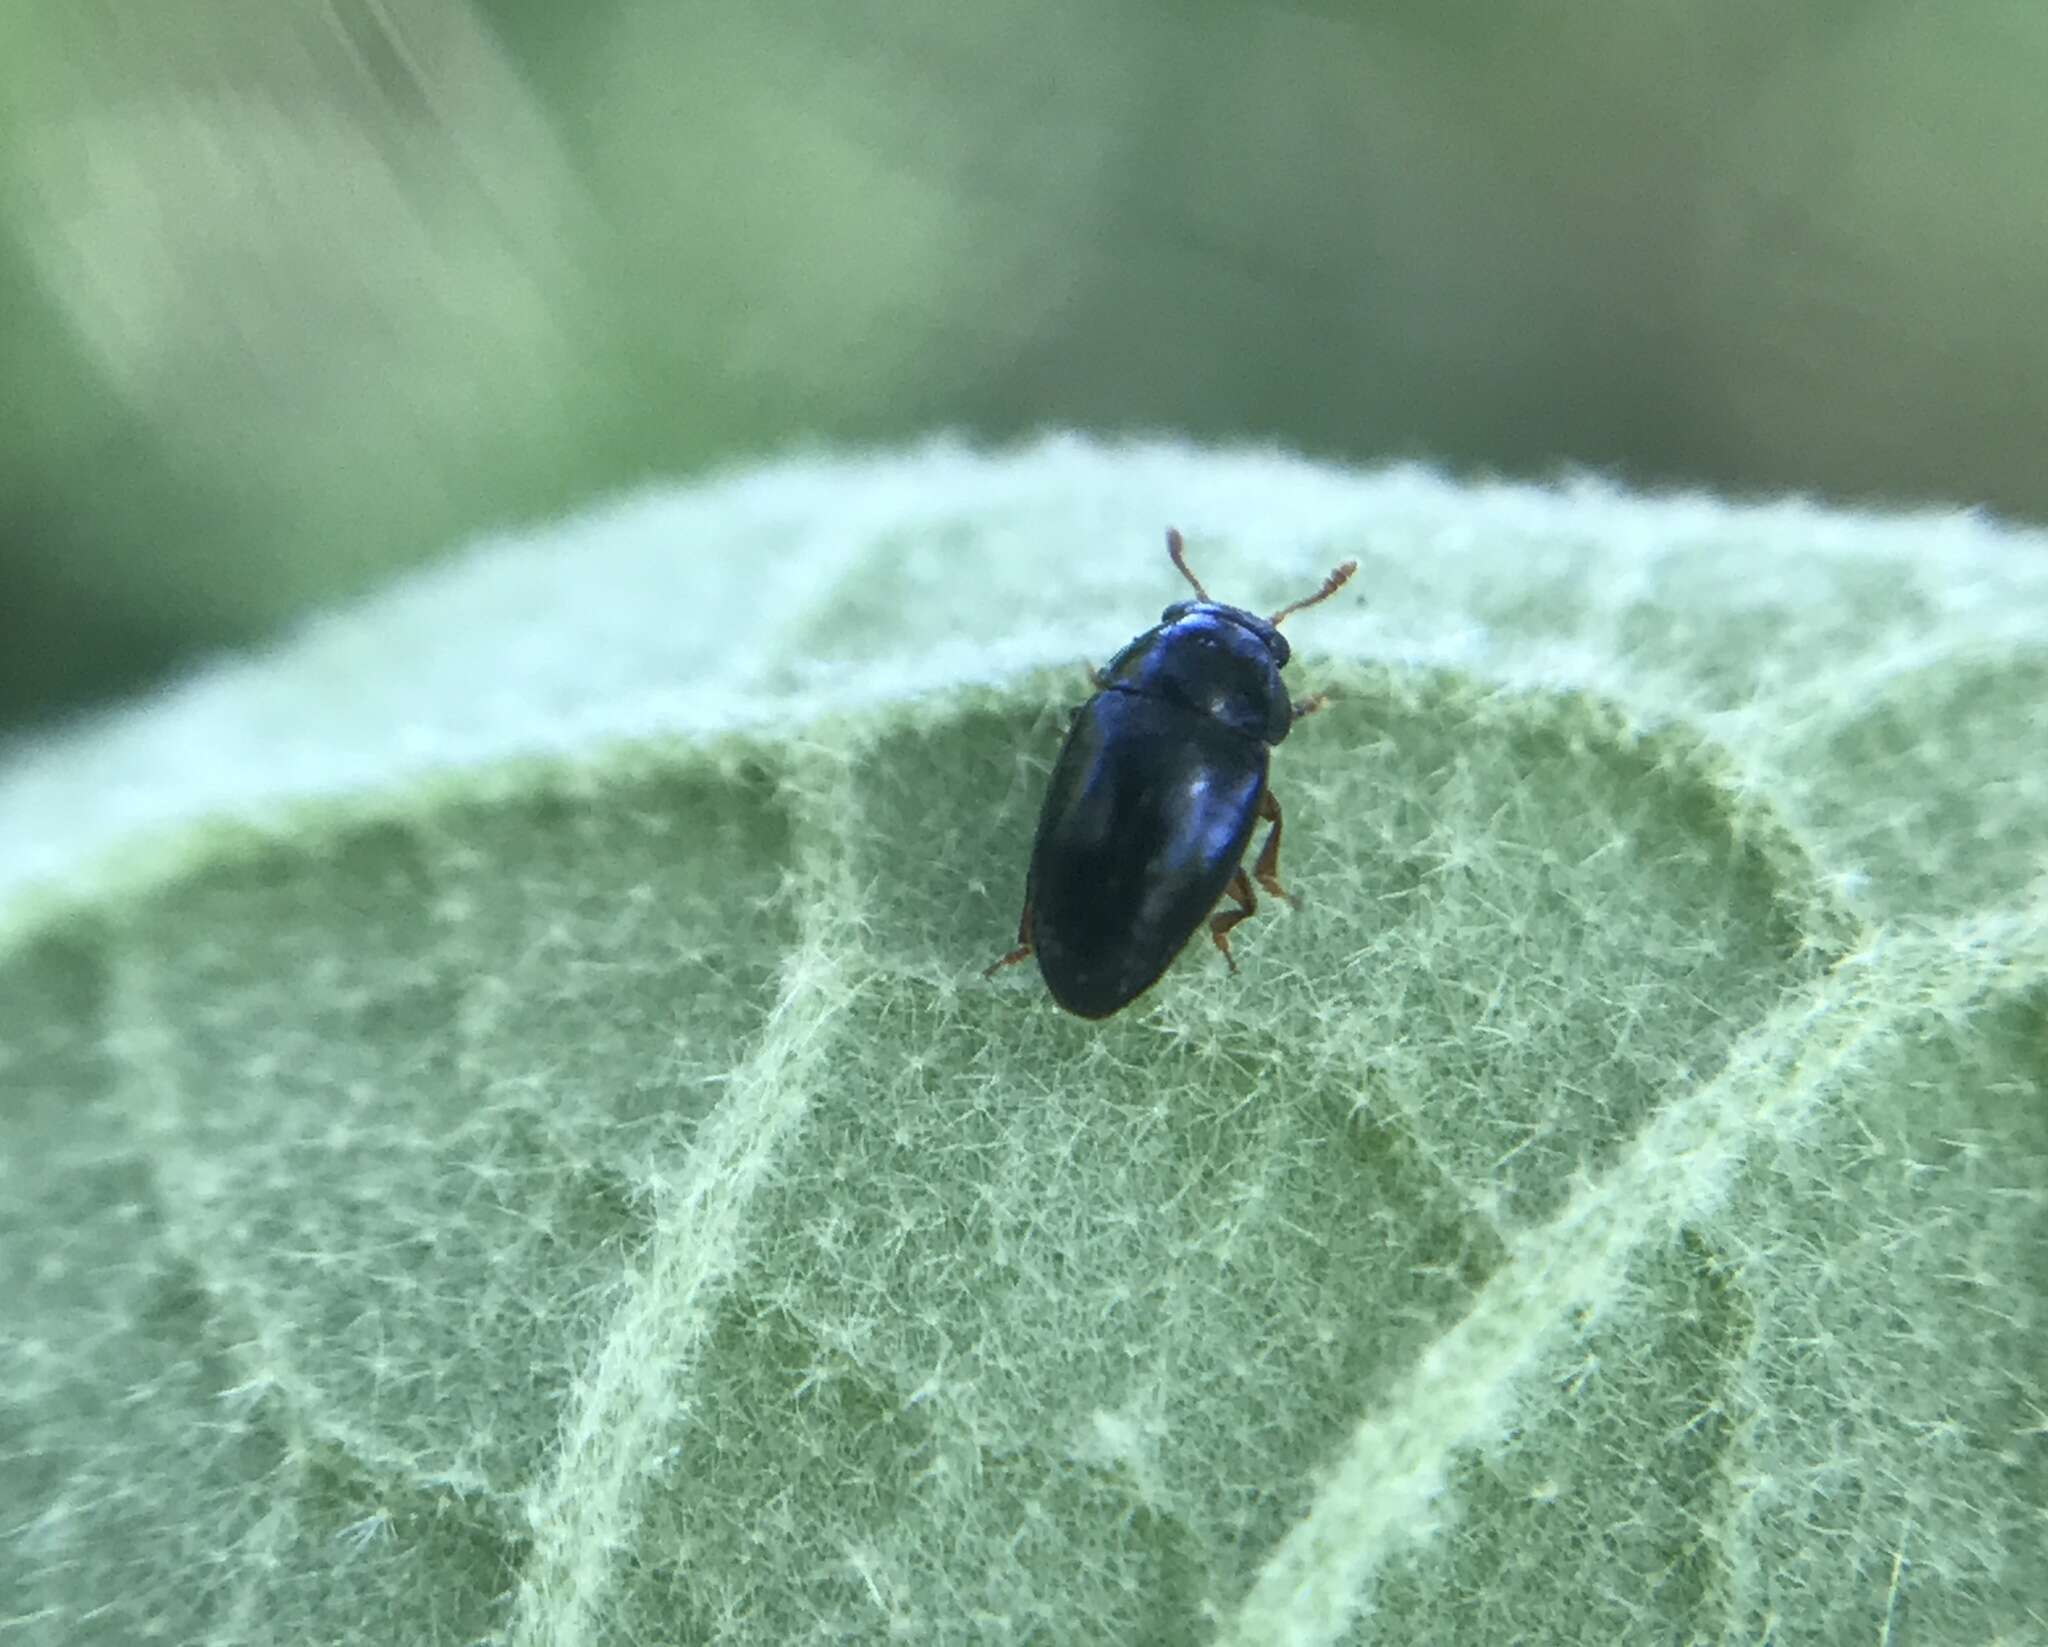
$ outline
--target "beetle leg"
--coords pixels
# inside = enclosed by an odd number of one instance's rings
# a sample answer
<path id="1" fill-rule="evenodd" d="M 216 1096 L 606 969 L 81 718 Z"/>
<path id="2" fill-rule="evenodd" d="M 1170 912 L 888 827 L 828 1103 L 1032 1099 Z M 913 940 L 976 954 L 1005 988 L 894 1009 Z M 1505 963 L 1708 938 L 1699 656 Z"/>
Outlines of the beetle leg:
<path id="1" fill-rule="evenodd" d="M 1332 693 L 1326 691 L 1295 701 L 1291 707 L 1292 719 L 1298 720 L 1325 707 L 1332 697 Z"/>
<path id="2" fill-rule="evenodd" d="M 1232 972 L 1236 973 L 1238 968 L 1231 951 L 1227 934 L 1238 924 L 1256 912 L 1256 898 L 1241 867 L 1226 888 L 1227 895 L 1235 899 L 1240 907 L 1212 915 L 1209 923 L 1212 938 Z"/>
<path id="3" fill-rule="evenodd" d="M 1034 951 L 1032 932 L 1032 905 L 1027 901 L 1020 916 L 1017 946 L 986 968 L 983 974 L 984 978 L 991 978 L 1000 970 L 1018 963 L 1031 956 Z"/>
<path id="4" fill-rule="evenodd" d="M 1254 866 L 1253 877 L 1263 889 L 1292 907 L 1296 901 L 1279 883 L 1277 877 L 1278 854 L 1282 831 L 1282 815 L 1278 800 L 1268 789 L 1260 800 L 1258 816 L 1271 822 L 1272 827 L 1266 837 Z"/>

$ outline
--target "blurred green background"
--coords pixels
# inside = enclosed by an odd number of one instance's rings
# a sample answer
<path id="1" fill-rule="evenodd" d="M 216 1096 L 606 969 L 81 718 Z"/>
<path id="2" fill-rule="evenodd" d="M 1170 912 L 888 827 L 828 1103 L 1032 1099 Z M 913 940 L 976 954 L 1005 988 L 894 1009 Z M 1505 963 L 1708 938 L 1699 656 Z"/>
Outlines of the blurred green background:
<path id="1" fill-rule="evenodd" d="M 942 426 L 995 441 L 1051 425 L 1265 441 L 1360 462 L 1403 456 L 1522 476 L 1589 464 L 1646 484 L 1976 505 L 2048 517 L 2048 8 L 2036 0 L 1943 7 L 1851 0 L 1353 6 L 1049 0 L 1033 5 L 506 0 L 199 0 L 179 8 L 46 0 L 0 22 L 0 730 L 63 715 L 460 542 L 621 488 L 811 441 L 882 442 Z"/>

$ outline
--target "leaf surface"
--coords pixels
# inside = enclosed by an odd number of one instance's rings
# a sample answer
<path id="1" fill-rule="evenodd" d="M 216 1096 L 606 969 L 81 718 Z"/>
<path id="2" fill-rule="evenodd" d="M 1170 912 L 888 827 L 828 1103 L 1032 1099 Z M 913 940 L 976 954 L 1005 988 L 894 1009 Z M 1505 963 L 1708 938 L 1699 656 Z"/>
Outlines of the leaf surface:
<path id="1" fill-rule="evenodd" d="M 15 1303 L 0 1351 L 0 1620 L 17 1640 L 1408 1642 L 2026 1640 L 2048 1627 L 2048 982 L 2042 865 L 2048 858 L 2048 563 L 2041 540 L 1961 515 L 1896 518 L 1346 473 L 1270 456 L 1054 441 L 1002 458 L 943 447 L 742 472 L 497 545 L 0 767 L 0 1286 Z M 1275 756 L 1297 914 L 1267 910 L 1238 932 L 1239 977 L 1193 947 L 1154 993 L 1100 1026 L 1057 1014 L 1026 969 L 979 979 L 1011 934 L 1038 791 L 1081 674 L 1181 593 L 1156 543 L 1171 520 L 1219 596 L 1270 609 L 1356 556 L 1355 590 L 1294 622 L 1299 687 L 1337 694 Z"/>

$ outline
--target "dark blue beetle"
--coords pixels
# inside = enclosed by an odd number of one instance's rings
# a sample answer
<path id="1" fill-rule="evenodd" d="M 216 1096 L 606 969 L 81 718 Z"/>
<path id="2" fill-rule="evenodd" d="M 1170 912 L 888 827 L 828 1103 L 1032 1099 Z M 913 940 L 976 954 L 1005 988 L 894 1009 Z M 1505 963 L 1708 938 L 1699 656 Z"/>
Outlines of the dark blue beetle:
<path id="1" fill-rule="evenodd" d="M 1276 879 L 1282 811 L 1267 786 L 1270 747 L 1285 739 L 1294 721 L 1321 706 L 1320 696 L 1292 703 L 1280 674 L 1291 652 L 1278 627 L 1284 617 L 1333 595 L 1356 571 L 1355 561 L 1336 568 L 1316 593 L 1266 618 L 1211 600 L 1186 563 L 1180 533 L 1168 530 L 1168 552 L 1199 598 L 1166 607 L 1158 626 L 1137 637 L 1093 677 L 1098 692 L 1075 714 L 1050 778 L 1033 845 L 1016 948 L 986 969 L 990 975 L 1033 954 L 1057 1004 L 1080 1016 L 1100 1019 L 1117 1011 L 1156 982 L 1207 915 L 1213 940 L 1235 972 L 1227 934 L 1257 908 L 1241 861 L 1258 819 L 1272 822 L 1250 877 L 1274 896 L 1292 901 Z M 1226 891 L 1237 907 L 1209 914 Z"/>

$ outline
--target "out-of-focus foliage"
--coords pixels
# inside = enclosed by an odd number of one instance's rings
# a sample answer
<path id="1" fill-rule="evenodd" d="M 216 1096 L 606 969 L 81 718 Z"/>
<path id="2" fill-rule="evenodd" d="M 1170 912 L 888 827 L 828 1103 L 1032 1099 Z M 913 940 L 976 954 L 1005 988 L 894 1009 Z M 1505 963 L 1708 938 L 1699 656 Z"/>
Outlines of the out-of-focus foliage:
<path id="1" fill-rule="evenodd" d="M 2037 207 L 2048 134 L 2048 9 L 2016 4 L 1937 13 L 1873 4 L 1448 8 L 1423 0 L 1367 8 L 1058 0 L 1026 8 L 760 0 L 747 6 L 338 1 L 295 8 L 226 0 L 168 9 L 78 1 L 9 12 L 0 41 L 0 722 L 110 688 L 193 646 L 248 635 L 473 531 L 628 483 L 810 438 L 860 442 L 942 424 L 997 438 L 1046 424 L 1264 438 L 1356 460 L 1396 453 L 1527 472 L 1565 460 L 1736 489 L 1946 499 L 2047 513 L 2048 219 Z"/>

